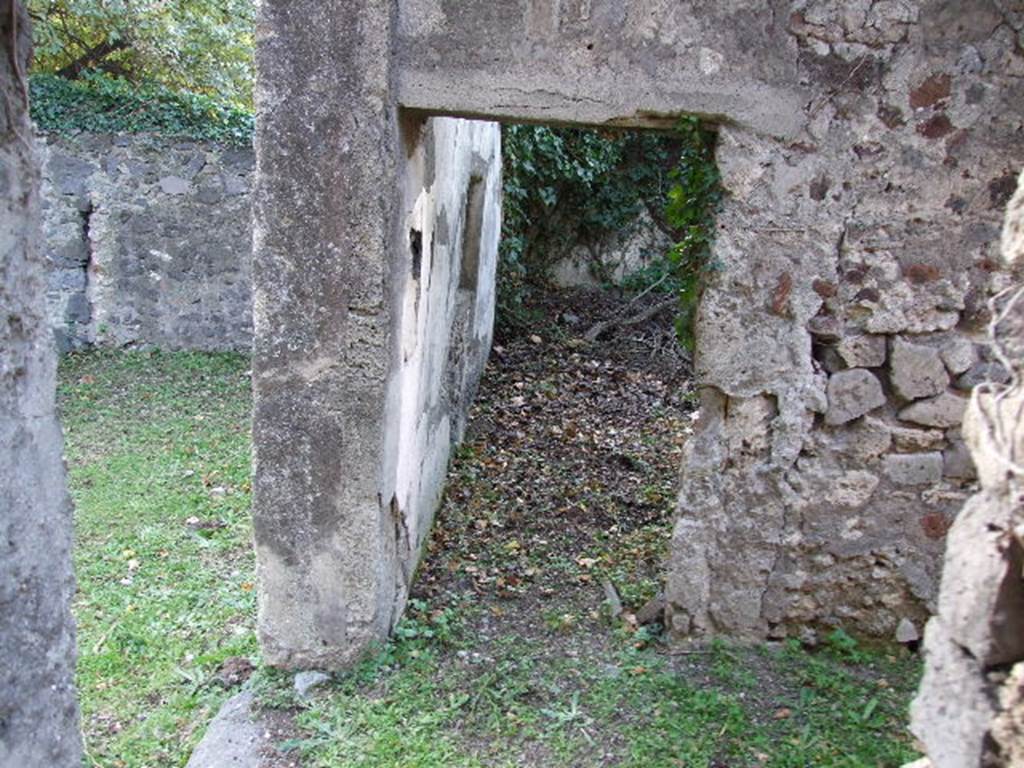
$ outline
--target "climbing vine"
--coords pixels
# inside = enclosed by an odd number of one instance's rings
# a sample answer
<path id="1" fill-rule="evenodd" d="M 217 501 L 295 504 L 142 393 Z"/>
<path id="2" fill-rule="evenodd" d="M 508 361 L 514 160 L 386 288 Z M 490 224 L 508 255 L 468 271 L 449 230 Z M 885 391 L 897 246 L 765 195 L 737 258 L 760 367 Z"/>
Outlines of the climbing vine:
<path id="1" fill-rule="evenodd" d="M 714 158 L 715 133 L 702 126 L 696 118 L 686 117 L 679 121 L 676 132 L 682 139 L 680 152 L 670 175 L 671 184 L 665 205 L 665 217 L 678 237 L 666 256 L 673 279 L 673 289 L 678 292 L 680 306 L 676 325 L 678 335 L 682 344 L 692 351 L 694 344 L 694 318 L 702 288 L 707 278 L 718 266 L 713 259 L 712 248 L 715 231 L 715 220 L 722 198 L 721 178 Z"/>

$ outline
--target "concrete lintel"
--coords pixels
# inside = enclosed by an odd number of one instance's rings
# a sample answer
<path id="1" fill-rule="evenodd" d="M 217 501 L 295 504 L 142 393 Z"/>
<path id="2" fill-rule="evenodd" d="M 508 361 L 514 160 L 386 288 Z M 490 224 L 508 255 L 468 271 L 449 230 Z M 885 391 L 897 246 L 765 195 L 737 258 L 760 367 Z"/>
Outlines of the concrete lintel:
<path id="1" fill-rule="evenodd" d="M 753 132 L 782 139 L 791 139 L 799 134 L 805 122 L 804 109 L 810 97 L 799 88 L 785 88 L 757 82 L 716 82 L 695 78 L 690 81 L 626 89 L 610 82 L 596 89 L 593 84 L 569 81 L 554 75 L 541 75 L 536 71 L 510 72 L 497 76 L 492 72 L 403 68 L 398 75 L 398 99 L 401 106 L 430 114 L 503 121 L 568 125 L 594 125 L 663 130 L 671 128 L 680 114 L 693 114 L 714 123 L 734 124 Z"/>

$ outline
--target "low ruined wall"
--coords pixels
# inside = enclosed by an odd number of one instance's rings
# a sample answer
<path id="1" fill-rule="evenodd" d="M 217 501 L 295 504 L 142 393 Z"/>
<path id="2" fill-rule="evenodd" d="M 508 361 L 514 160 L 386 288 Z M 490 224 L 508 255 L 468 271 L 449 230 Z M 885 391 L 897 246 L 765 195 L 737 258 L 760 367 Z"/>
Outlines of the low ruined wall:
<path id="1" fill-rule="evenodd" d="M 674 242 L 652 219 L 648 211 L 642 211 L 635 220 L 624 230 L 604 238 L 592 246 L 577 245 L 568 255 L 554 263 L 551 268 L 551 279 L 554 284 L 561 287 L 598 287 L 608 282 L 619 286 L 632 274 L 663 260 Z"/>
<path id="2" fill-rule="evenodd" d="M 249 349 L 252 337 L 250 272 L 251 258 L 251 218 L 249 189 L 254 167 L 253 150 L 224 148 L 210 143 L 143 135 L 117 136 L 83 134 L 74 138 L 42 136 L 39 141 L 43 166 L 43 227 L 49 267 L 47 303 L 51 323 L 61 351 L 89 346 L 153 346 L 169 349 Z"/>

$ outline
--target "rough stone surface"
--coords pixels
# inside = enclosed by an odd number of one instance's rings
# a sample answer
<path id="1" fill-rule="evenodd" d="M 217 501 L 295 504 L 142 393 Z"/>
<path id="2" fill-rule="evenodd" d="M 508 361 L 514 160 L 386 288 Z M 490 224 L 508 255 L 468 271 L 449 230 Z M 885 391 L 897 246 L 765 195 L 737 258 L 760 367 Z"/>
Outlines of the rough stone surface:
<path id="1" fill-rule="evenodd" d="M 893 341 L 890 357 L 890 381 L 898 395 L 908 401 L 936 395 L 944 392 L 949 382 L 949 375 L 937 349 L 913 343 L 897 336 Z"/>
<path id="2" fill-rule="evenodd" d="M 963 441 L 958 438 L 951 442 L 949 447 L 943 451 L 943 472 L 944 476 L 958 480 L 969 481 L 977 478 L 977 471 L 968 449 Z"/>
<path id="3" fill-rule="evenodd" d="M 904 453 L 909 453 L 940 450 L 947 445 L 946 432 L 940 429 L 919 429 L 893 425 L 890 429 L 892 437 L 892 443 L 894 451 Z"/>
<path id="4" fill-rule="evenodd" d="M 306 698 L 316 688 L 330 680 L 330 676 L 322 672 L 316 671 L 303 671 L 296 674 L 293 682 L 296 693 L 300 698 Z"/>
<path id="5" fill-rule="evenodd" d="M 43 228 L 49 265 L 47 305 L 58 344 L 62 351 L 90 346 L 155 346 L 167 349 L 248 350 L 252 342 L 251 278 L 251 200 L 249 190 L 255 170 L 253 150 L 220 147 L 215 144 L 144 135 L 127 137 L 83 134 L 73 138 L 43 136 Z"/>
<path id="6" fill-rule="evenodd" d="M 1000 711 L 992 725 L 991 734 L 1004 765 L 1014 767 L 1024 765 L 1024 661 L 1014 665 L 1008 678 L 1001 688 L 999 695 L 999 705 Z"/>
<path id="7" fill-rule="evenodd" d="M 886 337 L 869 334 L 858 334 L 841 339 L 837 346 L 837 351 L 839 355 L 848 366 L 852 368 L 857 367 L 872 368 L 884 366 L 886 359 Z"/>
<path id="8" fill-rule="evenodd" d="M 958 389 L 969 391 L 980 384 L 987 383 L 1007 384 L 1011 378 L 1005 366 L 997 362 L 983 361 L 973 365 L 964 373 L 957 378 L 956 383 Z"/>
<path id="9" fill-rule="evenodd" d="M 899 621 L 895 635 L 895 639 L 898 643 L 905 644 L 915 642 L 920 639 L 920 634 L 914 623 L 908 619 L 904 618 Z"/>
<path id="10" fill-rule="evenodd" d="M 716 3 L 403 0 L 271 2 L 263 4 L 260 26 L 260 176 L 256 198 L 256 520 L 261 563 L 264 654 L 279 664 L 316 656 L 326 667 L 347 662 L 366 639 L 386 632 L 404 603 L 405 581 L 394 577 L 426 529 L 392 478 L 417 476 L 419 459 L 404 459 L 403 445 L 438 379 L 422 377 L 423 397 L 406 398 L 401 370 L 408 345 L 408 255 L 417 241 L 407 215 L 424 184 L 410 183 L 403 166 L 418 166 L 415 131 L 426 115 L 443 115 L 627 127 L 667 127 L 680 112 L 699 115 L 718 125 L 717 158 L 726 190 L 714 246 L 715 264 L 696 315 L 695 370 L 702 389 L 702 417 L 687 447 L 666 591 L 667 621 L 674 635 L 783 636 L 820 623 L 891 637 L 902 617 L 920 623 L 934 602 L 944 534 L 965 493 L 957 487 L 897 487 L 884 472 L 886 428 L 857 429 L 855 411 L 892 425 L 899 402 L 864 368 L 843 371 L 837 344 L 859 334 L 910 339 L 932 349 L 985 323 L 987 295 L 1007 284 L 997 253 L 1003 197 L 1024 156 L 1019 138 L 1024 106 L 1016 94 L 1024 66 L 1016 31 L 989 0 L 924 0 L 920 3 L 726 0 Z M 958 427 L 963 401 L 946 393 L 911 405 L 923 426 Z M 861 377 L 869 393 L 837 411 L 828 375 Z M 282 608 L 311 594 L 317 608 Z M 949 92 L 928 85 L 949 78 Z"/>
<path id="11" fill-rule="evenodd" d="M 963 416 L 967 403 L 967 399 L 950 392 L 945 392 L 939 396 L 916 402 L 900 410 L 899 416 L 901 420 L 929 427 L 951 428 L 959 426 L 962 422 Z"/>
<path id="12" fill-rule="evenodd" d="M 1008 528 L 1005 516 L 993 496 L 982 493 L 971 498 L 950 530 L 943 572 L 944 586 L 939 598 L 939 613 L 951 639 L 968 652 L 983 667 L 988 668 L 1024 658 L 1024 583 L 1021 578 L 1024 552 Z"/>
<path id="13" fill-rule="evenodd" d="M 977 353 L 974 345 L 969 339 L 962 337 L 953 337 L 945 343 L 940 352 L 942 359 L 950 374 L 958 375 L 968 370 L 977 360 Z"/>
<path id="14" fill-rule="evenodd" d="M 917 695 L 911 708 L 912 728 L 915 735 L 926 745 L 928 754 L 935 768 L 960 768 L 981 766 L 985 735 L 995 714 L 989 694 L 983 669 L 966 651 L 951 639 L 941 619 L 933 618 L 927 625 L 925 633 L 925 672 Z"/>
<path id="15" fill-rule="evenodd" d="M 578 246 L 551 266 L 551 280 L 555 285 L 563 287 L 600 287 L 609 282 L 619 286 L 625 278 L 661 259 L 673 244 L 672 240 L 652 219 L 646 209 L 642 209 L 639 215 L 624 229 L 596 243 Z"/>
<path id="16" fill-rule="evenodd" d="M 912 727 L 936 768 L 986 767 L 1013 768 L 1024 761 L 1024 554 L 1024 387 L 1018 375 L 1008 385 L 988 384 L 975 388 L 963 422 L 963 437 L 975 464 L 981 489 L 965 506 L 950 529 L 936 617 L 930 621 L 925 640 L 925 673 L 912 709 Z M 1022 333 L 1024 329 L 1024 285 L 1010 285 L 991 301 L 994 316 L 989 325 L 989 349 L 1017 373 L 1024 364 Z M 1016 233 L 1024 227 L 1024 206 L 1020 205 L 1022 186 L 1008 209 L 1004 232 Z M 1006 261 L 1011 264 L 1018 256 L 1018 241 L 1012 236 L 1003 239 Z"/>
<path id="17" fill-rule="evenodd" d="M 861 369 L 855 369 L 835 373 L 829 379 L 827 391 L 828 409 L 825 416 L 826 422 L 831 425 L 840 425 L 859 417 L 885 404 L 886 399 L 879 381 L 871 372 Z"/>
<path id="18" fill-rule="evenodd" d="M 259 23 L 256 149 L 259 171 L 254 193 L 254 520 L 259 582 L 259 634 L 266 662 L 281 667 L 331 669 L 349 665 L 393 628 L 405 606 L 410 582 L 439 499 L 450 449 L 461 433 L 464 415 L 489 349 L 493 321 L 495 260 L 500 226 L 500 137 L 497 125 L 398 113 L 389 98 L 394 80 L 392 6 L 384 0 L 318 2 L 264 2 Z"/>
<path id="19" fill-rule="evenodd" d="M 185 768 L 259 768 L 263 763 L 261 752 L 265 742 L 261 728 L 253 711 L 254 697 L 252 691 L 242 691 L 226 701 L 208 728 L 203 738 L 190 757 Z"/>
<path id="20" fill-rule="evenodd" d="M 884 470 L 889 479 L 897 485 L 934 485 L 941 481 L 943 473 L 943 454 L 936 452 L 929 453 L 895 454 L 887 456 L 884 463 Z"/>
<path id="21" fill-rule="evenodd" d="M 74 693 L 75 633 L 69 606 L 74 592 L 71 559 L 72 519 L 62 460 L 62 436 L 55 413 L 56 356 L 45 317 L 43 260 L 39 251 L 39 175 L 33 151 L 23 78 L 29 59 L 28 19 L 18 2 L 0 14 L 0 220 L 0 496 L 0 668 L 0 766 L 77 768 L 81 763 L 78 711 Z"/>

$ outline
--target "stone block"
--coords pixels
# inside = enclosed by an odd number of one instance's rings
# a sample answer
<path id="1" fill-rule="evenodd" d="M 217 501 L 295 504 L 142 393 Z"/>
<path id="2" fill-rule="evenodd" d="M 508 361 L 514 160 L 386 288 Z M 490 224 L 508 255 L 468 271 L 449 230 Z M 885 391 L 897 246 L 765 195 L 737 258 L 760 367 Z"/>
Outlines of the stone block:
<path id="1" fill-rule="evenodd" d="M 1009 373 L 1003 365 L 994 361 L 980 362 L 973 365 L 964 373 L 957 378 L 956 387 L 962 390 L 969 391 L 979 384 L 986 382 L 1005 384 L 1011 379 Z"/>
<path id="2" fill-rule="evenodd" d="M 941 453 L 935 452 L 928 453 L 894 454 L 885 457 L 884 464 L 884 471 L 891 481 L 898 485 L 931 485 L 941 481 L 943 472 L 943 457 Z"/>
<path id="3" fill-rule="evenodd" d="M 840 355 L 834 346 L 829 345 L 820 347 L 816 351 L 816 358 L 820 362 L 823 369 L 830 375 L 846 369 L 849 367 Z"/>
<path id="4" fill-rule="evenodd" d="M 826 423 L 832 425 L 844 424 L 869 412 L 885 404 L 886 399 L 879 381 L 871 372 L 864 369 L 854 369 L 835 373 L 829 379 L 827 387 L 828 409 L 825 416 Z"/>
<path id="5" fill-rule="evenodd" d="M 964 373 L 977 361 L 977 355 L 974 344 L 969 340 L 961 336 L 953 336 L 940 347 L 940 355 L 950 374 L 957 375 Z"/>
<path id="6" fill-rule="evenodd" d="M 920 429 L 897 426 L 891 426 L 892 441 L 894 450 L 899 453 L 909 453 L 942 450 L 947 444 L 945 431 L 940 429 Z"/>
<path id="7" fill-rule="evenodd" d="M 224 766 L 235 768 L 258 768 L 265 764 L 261 755 L 267 743 L 264 737 L 265 728 L 259 722 L 254 710 L 254 694 L 248 690 L 237 694 L 226 701 L 208 727 L 205 735 L 190 757 L 185 768 L 220 768 Z"/>
<path id="8" fill-rule="evenodd" d="M 949 376 L 938 350 L 930 347 L 912 343 L 898 337 L 893 340 L 889 363 L 890 369 L 890 380 L 897 394 L 908 401 L 941 394 L 949 384 Z"/>
<path id="9" fill-rule="evenodd" d="M 830 342 L 834 342 L 839 340 L 842 334 L 842 324 L 837 318 L 830 316 L 816 316 L 808 322 L 808 331 L 820 341 Z"/>
<path id="10" fill-rule="evenodd" d="M 902 409 L 898 415 L 901 420 L 929 427 L 951 428 L 961 424 L 968 399 L 948 391 L 935 397 L 913 403 Z"/>
<path id="11" fill-rule="evenodd" d="M 902 617 L 898 625 L 895 634 L 895 638 L 897 642 L 903 644 L 915 642 L 920 639 L 920 635 L 916 626 L 909 618 Z"/>
<path id="12" fill-rule="evenodd" d="M 892 445 L 892 436 L 889 426 L 878 419 L 869 416 L 841 426 L 828 432 L 829 438 L 829 448 L 839 453 L 859 459 L 871 459 L 886 453 Z"/>
<path id="13" fill-rule="evenodd" d="M 843 338 L 837 346 L 838 354 L 850 368 L 860 367 L 870 368 L 884 366 L 886 359 L 886 337 L 881 335 L 867 334 L 862 334 Z"/>
<path id="14" fill-rule="evenodd" d="M 949 447 L 943 451 L 944 476 L 953 479 L 967 481 L 977 479 L 977 470 L 973 460 L 963 440 L 958 439 L 952 441 Z"/>
<path id="15" fill-rule="evenodd" d="M 188 180 L 177 176 L 168 176 L 160 178 L 158 183 L 161 189 L 165 194 L 174 195 L 184 195 L 189 191 L 191 186 Z"/>

